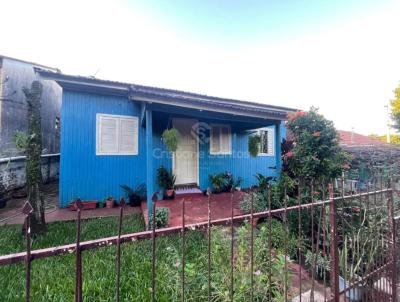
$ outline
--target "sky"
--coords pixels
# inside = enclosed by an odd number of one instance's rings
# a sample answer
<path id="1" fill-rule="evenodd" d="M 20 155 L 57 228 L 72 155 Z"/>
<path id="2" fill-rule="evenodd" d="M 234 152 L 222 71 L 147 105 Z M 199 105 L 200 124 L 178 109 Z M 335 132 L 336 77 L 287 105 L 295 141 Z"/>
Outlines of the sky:
<path id="1" fill-rule="evenodd" d="M 334 0 L 330 1 L 296 0 L 233 1 L 223 0 L 193 0 L 93 1 L 89 0 L 47 1 L 0 0 L 0 21 L 2 25 L 0 44 L 0 54 L 59 68 L 63 73 L 114 80 L 201 93 L 209 95 L 246 100 L 307 110 L 312 106 L 316 107 L 341 130 L 352 130 L 364 134 L 385 134 L 387 130 L 387 113 L 385 107 L 393 96 L 393 90 L 400 82 L 400 1 L 384 0 Z"/>

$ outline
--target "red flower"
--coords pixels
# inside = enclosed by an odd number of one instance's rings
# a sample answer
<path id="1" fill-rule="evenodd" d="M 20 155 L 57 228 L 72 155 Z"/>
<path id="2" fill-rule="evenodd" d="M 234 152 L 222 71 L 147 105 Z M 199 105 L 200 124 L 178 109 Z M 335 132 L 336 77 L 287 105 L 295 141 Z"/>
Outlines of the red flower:
<path id="1" fill-rule="evenodd" d="M 303 117 L 307 115 L 307 112 L 302 111 L 298 111 L 296 112 L 288 113 L 288 120 L 291 121 L 295 120 L 298 117 Z"/>
<path id="2" fill-rule="evenodd" d="M 314 133 L 313 134 L 314 137 L 319 137 L 321 134 L 321 132 L 316 132 Z"/>
<path id="3" fill-rule="evenodd" d="M 354 213 L 359 213 L 361 211 L 359 207 L 353 207 L 352 210 Z"/>
<path id="4" fill-rule="evenodd" d="M 285 155 L 289 158 L 293 156 L 293 153 L 294 152 L 290 151 Z"/>

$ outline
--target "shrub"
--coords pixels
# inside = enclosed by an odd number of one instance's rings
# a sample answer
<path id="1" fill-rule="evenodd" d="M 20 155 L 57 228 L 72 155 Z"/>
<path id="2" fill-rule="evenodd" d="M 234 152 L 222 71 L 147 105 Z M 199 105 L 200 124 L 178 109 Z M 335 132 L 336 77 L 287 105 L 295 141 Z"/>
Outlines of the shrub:
<path id="1" fill-rule="evenodd" d="M 169 209 L 164 207 L 159 207 L 161 208 L 156 208 L 155 215 L 155 223 L 156 221 L 155 227 L 158 228 L 163 228 L 168 226 L 169 218 Z M 149 220 L 149 229 L 152 229 L 153 225 L 153 215 L 150 215 Z"/>
<path id="2" fill-rule="evenodd" d="M 282 253 L 286 253 L 292 259 L 297 259 L 298 242 L 296 237 L 288 232 L 286 235 L 283 223 L 277 219 L 272 218 L 271 225 L 271 239 L 272 247 Z M 259 226 L 260 232 L 260 236 L 268 243 L 269 237 L 269 220 L 267 220 Z"/>
<path id="3" fill-rule="evenodd" d="M 164 189 L 167 190 L 173 189 L 175 184 L 176 178 L 176 176 L 168 171 L 164 166 L 159 166 L 161 167 L 157 169 L 157 181 L 159 186 Z"/>
<path id="4" fill-rule="evenodd" d="M 250 233 L 250 224 L 246 223 L 242 226 L 236 229 L 236 233 L 237 243 L 235 251 L 234 264 L 234 301 L 249 301 L 251 290 L 255 301 L 263 301 L 271 294 L 273 301 L 281 301 L 284 293 L 285 281 L 285 274 L 288 278 L 288 288 L 291 288 L 291 276 L 290 272 L 285 270 L 284 255 L 278 251 L 271 254 L 271 263 L 269 260 L 270 255 L 268 246 L 265 242 L 265 234 L 260 232 L 255 232 L 254 239 L 254 257 L 253 271 L 251 272 L 249 247 Z M 226 256 L 230 254 L 230 238 L 223 228 L 219 227 L 213 227 L 212 230 L 212 277 L 212 301 L 230 301 L 230 257 Z M 254 283 L 252 288 L 249 276 L 251 273 L 254 277 Z M 271 264 L 272 273 L 271 280 L 269 278 L 269 270 Z M 215 285 L 219 285 L 217 289 Z"/>
<path id="5" fill-rule="evenodd" d="M 145 183 L 143 183 L 138 185 L 135 189 L 132 188 L 127 185 L 120 185 L 120 186 L 128 197 L 128 203 L 132 206 L 140 206 L 141 202 L 141 201 L 146 195 L 146 187 Z"/>
<path id="6" fill-rule="evenodd" d="M 210 175 L 209 177 L 213 187 L 215 193 L 219 193 L 223 191 L 227 184 L 226 175 L 226 173 L 217 173 L 219 174 Z"/>
<path id="7" fill-rule="evenodd" d="M 323 180 L 331 179 L 340 176 L 343 170 L 347 168 L 350 157 L 346 153 L 342 151 L 339 145 L 339 137 L 332 121 L 325 119 L 322 115 L 318 113 L 318 109 L 312 107 L 309 112 L 297 112 L 289 115 L 288 119 L 287 128 L 292 132 L 294 144 L 292 150 L 287 150 L 283 157 L 284 162 L 288 165 L 289 175 L 297 178 Z"/>
<path id="8" fill-rule="evenodd" d="M 251 192 L 249 193 L 245 193 L 241 202 L 240 203 L 240 208 L 243 213 L 247 214 L 251 213 L 251 204 L 252 200 L 251 199 L 253 198 L 253 213 L 265 211 L 267 209 L 268 203 L 268 192 Z"/>

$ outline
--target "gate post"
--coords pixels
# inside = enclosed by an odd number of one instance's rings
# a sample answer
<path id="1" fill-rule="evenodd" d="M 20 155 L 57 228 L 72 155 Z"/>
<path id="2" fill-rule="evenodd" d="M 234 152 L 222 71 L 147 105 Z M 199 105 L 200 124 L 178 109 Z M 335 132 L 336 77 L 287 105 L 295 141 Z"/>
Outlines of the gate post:
<path id="1" fill-rule="evenodd" d="M 330 182 L 329 187 L 330 223 L 330 240 L 331 274 L 331 291 L 333 294 L 333 302 L 339 302 L 339 263 L 337 237 L 337 215 L 336 208 L 333 191 L 333 186 Z"/>

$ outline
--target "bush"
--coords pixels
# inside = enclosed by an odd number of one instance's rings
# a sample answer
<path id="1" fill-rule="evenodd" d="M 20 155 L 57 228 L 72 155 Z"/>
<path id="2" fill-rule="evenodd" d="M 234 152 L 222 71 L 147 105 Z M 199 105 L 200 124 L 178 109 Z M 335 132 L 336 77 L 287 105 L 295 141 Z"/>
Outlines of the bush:
<path id="1" fill-rule="evenodd" d="M 326 180 L 340 176 L 343 170 L 347 168 L 350 157 L 346 153 L 342 151 L 339 145 L 339 136 L 332 122 L 326 119 L 318 113 L 318 109 L 312 107 L 309 112 L 300 111 L 289 115 L 288 119 L 287 128 L 292 132 L 294 144 L 292 150 L 286 150 L 287 152 L 283 155 L 283 159 L 289 170 L 288 172 L 291 177 L 307 179 Z"/>
<path id="2" fill-rule="evenodd" d="M 169 218 L 169 210 L 168 208 L 160 207 L 161 208 L 156 208 L 155 215 L 155 220 L 156 222 L 155 227 L 158 228 L 163 228 L 168 226 Z M 153 215 L 150 215 L 149 220 L 149 229 L 152 229 L 153 225 Z"/>
<path id="3" fill-rule="evenodd" d="M 288 232 L 286 235 L 283 223 L 277 219 L 273 218 L 271 222 L 271 239 L 272 247 L 277 250 L 281 253 L 285 253 L 286 248 L 286 254 L 292 259 L 297 259 L 298 242 L 296 237 Z M 263 239 L 268 243 L 269 237 L 269 220 L 267 220 L 259 226 L 260 230 L 260 234 Z"/>
<path id="4" fill-rule="evenodd" d="M 291 280 L 291 273 L 285 269 L 284 255 L 278 251 L 270 254 L 268 245 L 266 244 L 265 232 L 255 232 L 254 237 L 254 255 L 254 263 L 253 271 L 251 271 L 250 262 L 249 244 L 251 227 L 248 222 L 236 229 L 237 247 L 235 250 L 234 265 L 234 301 L 248 301 L 252 292 L 255 301 L 263 301 L 271 294 L 273 301 L 281 301 L 284 293 L 285 283 L 285 274 L 288 278 L 288 288 L 292 287 Z M 213 227 L 212 230 L 212 277 L 212 301 L 230 301 L 230 257 L 226 256 L 230 254 L 230 238 L 224 229 L 220 227 Z M 250 274 L 254 274 L 254 283 L 252 288 L 249 278 Z M 270 281 L 269 276 L 269 272 L 270 264 L 273 273 Z M 215 285 L 219 285 L 217 289 Z M 272 257 L 270 262 L 270 256 Z"/>
<path id="5" fill-rule="evenodd" d="M 249 193 L 245 193 L 243 198 L 241 202 L 240 203 L 240 208 L 243 213 L 247 214 L 251 213 L 251 200 L 253 197 L 253 211 L 254 213 L 258 212 L 262 212 L 266 210 L 267 210 L 268 204 L 268 192 L 251 192 Z"/>

